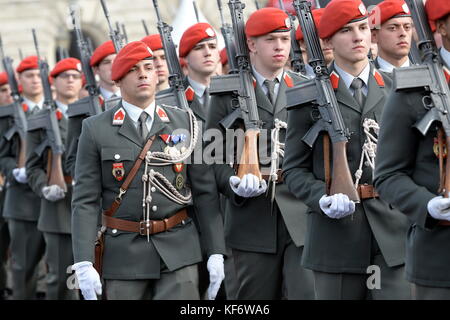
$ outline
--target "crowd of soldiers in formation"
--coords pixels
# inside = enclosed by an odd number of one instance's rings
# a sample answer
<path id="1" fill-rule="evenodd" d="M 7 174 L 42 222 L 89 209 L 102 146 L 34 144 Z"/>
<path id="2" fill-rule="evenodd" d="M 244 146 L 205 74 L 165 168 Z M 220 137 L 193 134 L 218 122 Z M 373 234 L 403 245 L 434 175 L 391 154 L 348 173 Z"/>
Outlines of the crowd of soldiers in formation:
<path id="1" fill-rule="evenodd" d="M 450 107 L 447 84 L 441 82 L 450 78 L 450 2 L 446 0 L 383 0 L 369 10 L 361 0 L 332 0 L 324 7 L 311 9 L 317 32 L 301 30 L 303 20 L 291 25 L 299 9 L 288 11 L 272 7 L 261 8 L 250 14 L 243 28 L 233 24 L 234 48 L 219 49 L 216 32 L 209 23 L 197 23 L 185 31 L 180 41 L 176 62 L 167 45 L 167 34 L 152 34 L 119 48 L 113 39 L 96 47 L 87 63 L 72 57 L 61 58 L 43 78 L 43 65 L 37 56 L 26 57 L 15 66 L 13 79 L 7 72 L 0 73 L 0 108 L 20 108 L 23 112 L 0 112 L 0 173 L 1 201 L 0 230 L 0 287 L 2 299 L 94 300 L 99 299 L 272 299 L 450 299 L 450 254 L 450 218 L 445 165 L 447 124 L 444 109 Z M 187 163 L 194 141 L 207 148 L 210 143 L 193 123 L 202 123 L 201 130 L 216 129 L 226 134 L 227 130 L 241 128 L 251 131 L 244 111 L 233 119 L 236 109 L 256 105 L 261 130 L 269 131 L 265 154 L 271 155 L 271 161 L 246 172 L 237 155 L 231 154 L 217 151 L 225 160 L 217 164 Z M 339 110 L 328 123 L 345 126 L 341 139 L 331 136 L 326 125 L 313 134 L 328 110 Z M 344 175 L 350 175 L 350 192 L 337 183 L 338 146 L 344 140 Z M 426 30 L 434 33 L 426 51 L 416 21 L 427 16 Z M 102 107 L 96 116 L 75 111 L 90 103 Z M 25 114 L 28 130 L 20 135 L 18 114 Z M 183 74 L 176 75 L 182 82 L 169 81 L 169 72 L 180 66 Z M 329 83 L 332 96 L 325 107 L 323 83 Z M 246 72 L 250 72 L 253 85 L 243 90 Z M 94 244 L 103 243 L 100 267 Z M 52 125 L 37 125 L 44 116 L 56 120 Z M 184 127 L 196 140 L 173 132 Z M 234 52 L 251 63 L 246 70 L 244 61 L 228 55 Z M 310 47 L 317 39 L 321 46 L 320 54 Z M 293 59 L 295 46 L 301 49 L 301 57 Z M 87 69 L 95 75 L 95 86 L 89 80 Z M 319 73 L 321 63 L 326 66 L 327 72 Z M 144 148 L 146 156 L 137 159 Z M 245 49 L 238 40 L 245 39 Z"/>

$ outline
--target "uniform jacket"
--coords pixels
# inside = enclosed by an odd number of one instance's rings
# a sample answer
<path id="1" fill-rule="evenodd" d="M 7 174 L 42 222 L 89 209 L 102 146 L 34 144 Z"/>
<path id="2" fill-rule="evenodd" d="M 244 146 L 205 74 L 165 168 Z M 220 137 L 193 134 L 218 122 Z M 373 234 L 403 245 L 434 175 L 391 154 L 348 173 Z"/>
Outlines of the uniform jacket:
<path id="1" fill-rule="evenodd" d="M 122 163 L 127 175 L 144 145 L 131 119 L 126 115 L 122 124 L 112 125 L 113 115 L 123 106 L 119 105 L 101 114 L 84 120 L 80 139 L 75 172 L 75 182 L 72 206 L 73 210 L 73 245 L 75 262 L 86 261 L 93 261 L 94 245 L 97 229 L 97 220 L 100 212 L 109 208 L 116 196 L 123 181 L 117 181 L 112 174 L 113 163 Z M 194 223 L 189 217 L 184 224 L 180 224 L 165 232 L 151 235 L 147 243 L 147 237 L 132 232 L 107 230 L 105 236 L 105 248 L 103 264 L 103 278 L 108 279 L 147 279 L 160 278 L 161 260 L 170 271 L 200 262 L 202 258 L 198 233 Z M 163 109 L 167 114 L 169 122 L 164 122 L 155 114 L 149 136 L 157 135 L 149 151 L 163 151 L 167 145 L 159 135 L 170 134 L 177 128 L 189 128 L 187 113 L 178 108 L 164 106 Z M 133 221 L 141 221 L 143 215 L 142 208 L 143 186 L 141 178 L 144 171 L 144 165 L 142 165 L 124 197 L 121 205 L 113 217 Z M 159 220 L 170 217 L 188 205 L 178 205 L 157 190 L 153 194 L 151 219 Z M 204 232 L 202 236 L 213 235 L 215 227 L 214 221 L 221 221 L 215 218 L 215 213 L 199 209 L 199 219 L 203 226 L 208 226 L 211 230 Z M 182 174 L 185 180 L 194 189 L 202 174 L 195 165 L 185 165 Z M 174 185 L 176 174 L 171 165 L 167 166 L 152 166 L 154 170 L 164 175 Z M 225 250 L 215 246 L 216 240 L 213 238 L 208 240 L 214 253 L 224 254 Z M 180 192 L 186 194 L 186 184 Z"/>
<path id="2" fill-rule="evenodd" d="M 379 198 L 367 199 L 356 205 L 355 213 L 340 220 L 331 219 L 322 212 L 319 205 L 319 200 L 325 193 L 323 153 L 323 131 L 318 137 L 311 149 L 302 139 L 315 122 L 312 115 L 317 113 L 316 107 L 310 106 L 305 106 L 300 108 L 293 108 L 289 112 L 288 130 L 286 140 L 285 160 L 283 164 L 284 177 L 290 191 L 299 199 L 309 206 L 307 232 L 302 262 L 305 267 L 322 272 L 337 272 L 364 273 L 371 262 L 372 234 L 375 238 L 388 265 L 393 266 L 404 264 L 404 240 L 406 235 L 407 221 L 401 213 L 391 208 Z M 387 81 L 378 83 L 373 75 L 374 70 L 372 65 L 369 80 L 368 95 L 362 111 L 341 78 L 335 84 L 335 93 L 344 122 L 351 134 L 347 147 L 347 158 L 352 178 L 360 163 L 362 148 L 365 141 L 365 136 L 362 125 L 365 118 L 370 118 L 380 123 L 382 113 L 386 97 L 386 88 Z M 363 173 L 359 184 L 372 184 L 372 168 L 363 166 Z M 335 71 L 333 64 L 331 72 Z"/>
<path id="3" fill-rule="evenodd" d="M 45 130 L 39 129 L 27 132 L 27 160 L 26 165 L 28 178 L 28 182 L 33 191 L 41 198 L 40 206 L 40 214 L 38 222 L 38 229 L 43 232 L 61 233 L 68 234 L 71 232 L 71 200 L 72 188 L 71 184 L 67 185 L 67 192 L 65 198 L 55 202 L 49 201 L 42 196 L 42 188 L 47 186 L 48 178 L 47 174 L 48 152 L 50 148 L 45 149 L 43 153 L 38 155 L 37 148 L 47 137 Z M 68 122 L 67 118 L 63 117 L 58 121 L 63 146 L 66 142 L 67 136 L 67 128 Z M 69 173 L 64 168 L 64 163 L 66 154 L 64 153 L 62 157 L 63 172 L 66 177 Z"/>
<path id="4" fill-rule="evenodd" d="M 23 184 L 17 182 L 12 174 L 12 170 L 17 167 L 17 158 L 20 141 L 18 135 L 15 135 L 9 142 L 4 135 L 14 123 L 12 118 L 0 118 L 0 171 L 4 172 L 6 178 L 4 206 L 3 213 L 4 218 L 11 219 L 16 219 L 28 221 L 37 221 L 39 217 L 40 198 L 35 194 L 27 183 Z M 25 104 L 24 110 L 27 117 L 32 113 Z"/>

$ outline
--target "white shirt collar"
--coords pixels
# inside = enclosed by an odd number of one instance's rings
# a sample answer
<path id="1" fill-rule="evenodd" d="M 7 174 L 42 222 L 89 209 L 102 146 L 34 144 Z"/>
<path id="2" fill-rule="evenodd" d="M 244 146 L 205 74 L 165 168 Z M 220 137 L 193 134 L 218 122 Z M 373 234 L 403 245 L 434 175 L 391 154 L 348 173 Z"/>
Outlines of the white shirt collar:
<path id="1" fill-rule="evenodd" d="M 64 104 L 61 102 L 57 100 L 55 100 L 55 102 L 57 106 L 58 110 L 59 108 L 62 113 L 63 113 L 64 117 L 68 118 L 67 117 L 67 115 L 68 105 Z"/>
<path id="2" fill-rule="evenodd" d="M 204 85 L 188 77 L 188 80 L 190 84 L 194 90 L 195 94 L 198 96 L 196 97 L 202 98 L 204 94 L 207 87 L 207 86 Z"/>
<path id="3" fill-rule="evenodd" d="M 339 74 L 342 80 L 344 81 L 345 85 L 351 92 L 353 95 L 353 91 L 350 87 L 350 86 L 353 81 L 355 77 L 342 69 L 335 62 L 334 66 L 336 70 Z M 364 94 L 367 95 L 368 91 L 368 85 L 370 73 L 370 63 L 369 64 L 368 62 L 366 66 L 358 76 L 364 83 L 365 84 L 362 89 Z"/>
<path id="4" fill-rule="evenodd" d="M 450 52 L 443 47 L 442 46 L 440 52 L 443 59 L 447 66 L 450 66 Z"/>
<path id="5" fill-rule="evenodd" d="M 379 56 L 377 58 L 378 63 L 380 67 L 379 70 L 385 72 L 392 73 L 393 71 L 396 67 L 384 59 Z M 403 67 L 408 67 L 410 66 L 410 62 L 409 58 L 400 66 Z"/>
<path id="6" fill-rule="evenodd" d="M 43 98 L 37 103 L 34 102 L 30 100 L 25 97 L 23 97 L 23 101 L 30 109 L 30 110 L 36 105 L 38 105 L 39 109 L 41 109 L 42 111 L 44 100 L 44 98 Z"/>
<path id="7" fill-rule="evenodd" d="M 106 100 L 110 99 L 112 95 L 117 95 L 115 96 L 121 97 L 121 94 L 120 89 L 115 92 L 112 92 L 102 87 L 99 87 L 101 95 L 102 95 L 105 100 Z"/>
<path id="8" fill-rule="evenodd" d="M 127 114 L 131 119 L 137 128 L 138 121 L 140 116 L 142 112 L 145 112 L 149 114 L 149 116 L 147 119 L 147 126 L 150 130 L 154 117 L 156 105 L 154 99 L 153 101 L 150 105 L 143 110 L 139 107 L 127 102 L 123 98 L 122 101 L 122 105 L 124 108 Z"/>

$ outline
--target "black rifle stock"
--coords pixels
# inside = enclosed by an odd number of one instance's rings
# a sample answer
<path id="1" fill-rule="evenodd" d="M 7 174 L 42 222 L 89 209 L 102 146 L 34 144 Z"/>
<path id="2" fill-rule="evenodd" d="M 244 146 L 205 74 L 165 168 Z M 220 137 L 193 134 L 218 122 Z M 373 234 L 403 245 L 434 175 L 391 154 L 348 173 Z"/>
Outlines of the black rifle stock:
<path id="1" fill-rule="evenodd" d="M 43 110 L 37 114 L 32 116 L 28 120 L 28 131 L 39 130 L 44 130 L 46 133 L 46 137 L 43 142 L 39 145 L 35 151 L 38 155 L 42 155 L 42 152 L 48 147 L 50 148 L 48 154 L 48 167 L 47 171 L 48 179 L 48 185 L 57 185 L 67 192 L 67 187 L 64 178 L 62 166 L 62 155 L 64 152 L 64 146 L 62 142 L 59 126 L 56 114 L 56 106 L 53 100 L 49 79 L 49 67 L 46 61 L 40 59 L 39 49 L 35 29 L 32 29 L 33 37 L 37 55 L 38 57 L 38 62 L 44 94 Z"/>
<path id="2" fill-rule="evenodd" d="M 321 131 L 325 131 L 331 139 L 333 155 L 333 164 L 331 176 L 331 183 L 327 188 L 330 194 L 342 193 L 347 195 L 352 201 L 359 202 L 359 196 L 353 183 L 351 174 L 348 165 L 346 153 L 346 145 L 348 141 L 349 131 L 345 126 L 333 88 L 331 84 L 329 74 L 321 48 L 319 39 L 311 11 L 310 3 L 305 0 L 294 0 L 293 4 L 295 8 L 303 33 L 311 65 L 316 75 L 315 79 L 312 79 L 286 91 L 288 109 L 295 107 L 300 107 L 307 104 L 313 104 L 317 106 L 320 114 L 320 117 L 313 126 L 302 139 L 307 144 L 312 147 L 318 136 Z"/>
<path id="3" fill-rule="evenodd" d="M 239 72 L 239 82 L 240 86 L 236 93 L 238 104 L 245 127 L 245 135 L 244 148 L 241 155 L 237 174 L 241 179 L 245 174 L 250 173 L 262 179 L 259 166 L 258 147 L 258 139 L 262 126 L 262 122 L 259 117 L 253 83 L 253 77 L 251 69 L 251 63 L 244 29 L 245 25 L 243 11 L 245 4 L 238 0 L 229 0 L 229 6 L 235 38 L 237 63 Z"/>
<path id="4" fill-rule="evenodd" d="M 289 12 L 285 8 L 283 0 L 279 0 L 280 8 L 288 14 L 290 22 L 291 28 L 290 34 L 291 36 L 291 49 L 290 53 L 291 61 L 291 67 L 293 71 L 297 73 L 301 73 L 302 75 L 306 76 L 306 70 L 301 49 L 297 40 L 296 40 L 295 17 Z"/>
<path id="5" fill-rule="evenodd" d="M 99 114 L 102 112 L 99 100 L 99 90 L 97 86 L 94 73 L 90 65 L 90 59 L 91 55 L 89 47 L 82 34 L 79 18 L 76 11 L 76 8 L 72 6 L 70 9 L 74 31 L 77 39 L 77 45 L 79 50 L 81 63 L 86 82 L 86 89 L 90 95 L 71 104 L 69 104 L 67 114 L 69 118 L 76 116 L 89 116 Z"/>
<path id="6" fill-rule="evenodd" d="M 444 132 L 447 150 L 450 150 L 450 90 L 446 79 L 445 72 L 450 73 L 443 65 L 439 58 L 438 50 L 435 43 L 434 39 L 422 1 L 410 0 L 406 0 L 407 4 L 410 9 L 418 37 L 417 45 L 422 60 L 420 65 L 411 67 L 394 69 L 394 88 L 396 91 L 423 88 L 429 93 L 423 100 L 424 106 L 428 111 L 423 118 L 418 121 L 414 126 L 420 131 L 422 135 L 426 135 L 432 123 L 436 121 L 440 123 Z M 443 175 L 441 175 L 440 191 L 446 198 L 450 189 L 450 165 L 447 161 Z M 443 152 L 441 147 L 439 153 Z"/>
<path id="7" fill-rule="evenodd" d="M 18 85 L 12 65 L 13 60 L 9 57 L 5 56 L 1 36 L 0 39 L 0 53 L 2 60 L 3 67 L 7 75 L 11 91 L 11 95 L 14 101 L 12 104 L 0 108 L 0 117 L 11 117 L 15 123 L 5 132 L 4 136 L 9 142 L 16 133 L 19 137 L 20 142 L 17 159 L 17 167 L 21 168 L 25 166 L 26 156 L 26 140 L 27 122 L 25 113 L 22 107 L 22 99 L 19 93 Z"/>
<path id="8" fill-rule="evenodd" d="M 227 23 L 225 21 L 223 14 L 222 5 L 221 0 L 217 0 L 220 15 L 221 23 L 221 32 L 224 39 L 225 45 L 226 50 L 228 59 L 229 71 L 230 74 L 236 73 L 238 72 L 238 68 L 236 60 L 236 50 L 234 42 L 233 28 Z"/>
<path id="9" fill-rule="evenodd" d="M 161 19 L 157 0 L 153 0 L 153 3 L 157 18 L 157 26 L 162 42 L 166 57 L 169 73 L 168 82 L 173 91 L 163 96 L 161 95 L 157 95 L 157 102 L 160 103 L 170 105 L 176 105 L 186 110 L 190 108 L 185 95 L 185 87 L 183 81 L 183 74 L 177 55 L 175 46 L 171 34 L 173 28 Z"/>

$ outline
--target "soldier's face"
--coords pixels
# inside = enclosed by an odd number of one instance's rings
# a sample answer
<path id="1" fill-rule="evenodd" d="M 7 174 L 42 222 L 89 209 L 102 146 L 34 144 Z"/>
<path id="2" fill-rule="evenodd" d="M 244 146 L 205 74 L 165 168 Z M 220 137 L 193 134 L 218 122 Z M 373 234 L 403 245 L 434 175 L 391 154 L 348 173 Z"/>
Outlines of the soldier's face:
<path id="1" fill-rule="evenodd" d="M 154 59 L 153 58 L 155 69 L 156 67 L 156 71 L 158 78 L 158 83 L 163 83 L 167 81 L 169 73 L 167 64 L 164 49 L 159 49 L 161 50 L 157 50 L 153 51 L 153 55 Z"/>
<path id="2" fill-rule="evenodd" d="M 42 81 L 41 81 L 39 69 L 30 69 L 24 71 L 20 73 L 18 77 L 19 83 L 22 87 L 23 93 L 26 96 L 37 96 L 43 93 Z"/>
<path id="3" fill-rule="evenodd" d="M 120 80 L 116 82 L 117 86 L 120 87 L 123 98 L 131 103 L 135 102 L 136 105 L 140 105 L 144 103 L 150 102 L 154 99 L 156 87 L 158 79 L 155 66 L 154 65 L 153 60 L 142 60 L 131 68 L 125 76 Z"/>
<path id="4" fill-rule="evenodd" d="M 1 86 L 0 87 L 0 106 L 11 104 L 13 101 L 9 84 L 5 84 Z"/>
<path id="5" fill-rule="evenodd" d="M 256 37 L 249 37 L 247 41 L 248 47 L 252 55 L 252 62 L 257 68 L 273 72 L 282 69 L 288 61 L 291 47 L 290 40 L 290 32 L 275 32 Z"/>
<path id="6" fill-rule="evenodd" d="M 371 34 L 367 19 L 366 20 L 350 23 L 346 25 L 338 31 L 330 38 L 324 40 L 325 44 L 333 49 L 335 59 L 341 61 L 345 61 L 349 63 L 356 63 L 367 59 L 367 57 L 371 44 Z"/>
<path id="7" fill-rule="evenodd" d="M 412 31 L 413 24 L 411 17 L 399 17 L 390 19 L 381 25 L 380 29 L 372 31 L 372 41 L 378 44 L 378 54 L 383 58 L 401 59 L 406 57 L 409 53 L 411 47 Z"/>
<path id="8" fill-rule="evenodd" d="M 333 49 L 326 43 L 320 38 L 319 39 L 326 64 L 328 65 L 332 62 L 334 58 Z M 304 40 L 300 40 L 299 43 L 299 45 L 302 51 L 303 57 L 307 56 L 306 55 L 307 49 Z M 305 61 L 307 60 L 306 58 Z"/>
<path id="9" fill-rule="evenodd" d="M 68 70 L 59 74 L 54 80 L 54 85 L 56 92 L 57 97 L 63 97 L 64 99 L 71 100 L 78 97 L 80 91 L 82 87 L 82 82 L 81 73 L 76 70 Z"/>
<path id="10" fill-rule="evenodd" d="M 111 75 L 112 65 L 116 56 L 116 54 L 110 54 L 101 61 L 97 67 L 94 67 L 94 71 L 98 76 L 101 82 L 111 85 L 115 83 L 111 80 Z"/>
<path id="11" fill-rule="evenodd" d="M 213 75 L 216 70 L 218 64 L 220 60 L 220 53 L 217 47 L 217 39 L 212 39 L 210 40 L 204 41 L 196 44 L 194 47 L 185 58 L 187 63 L 188 69 L 188 74 L 198 74 L 202 76 L 209 76 Z"/>

